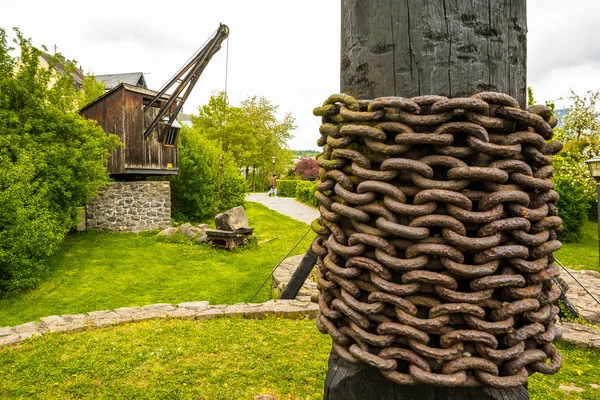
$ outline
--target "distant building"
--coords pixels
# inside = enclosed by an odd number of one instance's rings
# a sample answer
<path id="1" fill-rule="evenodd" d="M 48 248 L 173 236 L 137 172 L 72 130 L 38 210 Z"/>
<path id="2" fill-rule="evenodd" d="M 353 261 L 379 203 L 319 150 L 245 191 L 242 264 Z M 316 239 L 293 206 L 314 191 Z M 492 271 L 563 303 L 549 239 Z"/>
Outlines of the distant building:
<path id="1" fill-rule="evenodd" d="M 82 88 L 85 76 L 81 70 L 70 60 L 65 59 L 65 57 L 59 54 L 55 55 L 64 63 L 74 67 L 72 72 L 74 80 L 73 87 L 78 90 Z M 40 64 L 41 67 L 47 69 L 54 69 L 58 75 L 64 75 L 66 71 L 63 66 L 63 65 L 52 62 L 52 56 L 46 53 L 42 52 L 39 58 Z M 57 79 L 55 77 L 52 77 L 49 83 L 49 87 L 51 87 L 56 83 Z M 17 64 L 17 68 L 20 66 Z"/>
<path id="2" fill-rule="evenodd" d="M 190 115 L 189 114 L 185 114 L 182 112 L 180 112 L 177 118 L 177 119 L 181 125 L 185 125 L 189 127 L 192 127 L 192 120 Z"/>
<path id="3" fill-rule="evenodd" d="M 135 72 L 133 73 L 107 74 L 108 75 L 95 75 L 96 80 L 99 82 L 104 82 L 106 86 L 106 91 L 110 91 L 122 83 L 146 89 L 148 88 L 146 82 L 143 72 Z"/>

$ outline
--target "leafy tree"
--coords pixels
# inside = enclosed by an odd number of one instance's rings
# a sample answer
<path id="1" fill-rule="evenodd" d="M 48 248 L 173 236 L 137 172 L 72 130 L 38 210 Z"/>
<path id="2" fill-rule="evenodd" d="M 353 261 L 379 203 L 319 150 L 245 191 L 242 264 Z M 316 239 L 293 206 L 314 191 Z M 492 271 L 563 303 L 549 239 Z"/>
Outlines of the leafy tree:
<path id="1" fill-rule="evenodd" d="M 253 181 L 256 187 L 266 185 L 270 174 L 275 173 L 282 175 L 291 164 L 291 153 L 286 147 L 286 143 L 292 136 L 290 132 L 295 129 L 293 117 L 288 113 L 281 120 L 276 117 L 278 107 L 273 105 L 266 98 L 249 97 L 238 106 L 231 106 L 224 92 L 212 96 L 207 104 L 199 108 L 197 116 L 192 116 L 193 127 L 208 139 L 217 142 L 223 152 L 231 156 L 236 166 L 245 171 L 246 178 Z M 277 162 L 272 164 L 273 156 Z"/>
<path id="2" fill-rule="evenodd" d="M 78 94 L 77 107 L 80 108 L 91 102 L 105 93 L 106 86 L 105 82 L 96 80 L 95 75 L 88 75 L 84 77 L 82 88 Z"/>
<path id="3" fill-rule="evenodd" d="M 584 161 L 600 153 L 600 124 L 597 119 L 596 104 L 600 96 L 600 92 L 594 92 L 588 91 L 583 97 L 572 91 L 567 98 L 571 101 L 562 120 L 562 126 L 554 129 L 556 139 L 561 140 L 564 144 L 563 150 L 553 158 L 554 175 L 553 181 L 560 196 L 557 206 L 564 225 L 564 230 L 560 235 L 560 239 L 566 242 L 577 241 L 582 237 L 582 224 L 588 219 L 597 220 L 596 181 L 592 178 Z M 529 97 L 533 102 L 533 91 L 529 88 Z M 553 106 L 553 102 L 545 104 Z"/>
<path id="4" fill-rule="evenodd" d="M 562 127 L 556 129 L 558 139 L 567 142 L 573 140 L 580 140 L 589 137 L 598 137 L 600 133 L 600 123 L 598 120 L 597 104 L 600 98 L 600 92 L 589 91 L 584 95 L 579 95 L 571 90 L 570 96 L 566 97 L 570 100 L 571 104 L 567 109 L 567 111 L 562 120 Z"/>
<path id="5" fill-rule="evenodd" d="M 190 219 L 200 221 L 206 221 L 213 218 L 216 210 L 220 212 L 239 205 L 243 204 L 245 193 L 244 179 L 234 164 L 231 156 L 221 152 L 217 143 L 204 137 L 198 130 L 184 126 L 181 131 L 179 141 L 179 175 L 171 178 L 173 213 L 176 219 Z"/>
<path id="6" fill-rule="evenodd" d="M 317 179 L 319 175 L 319 166 L 314 158 L 307 156 L 302 156 L 296 164 L 296 173 L 302 177 L 302 179 Z"/>
<path id="7" fill-rule="evenodd" d="M 45 269 L 44 259 L 56 249 L 64 236 L 75 224 L 76 207 L 86 203 L 108 179 L 104 165 L 110 153 L 119 144 L 116 135 L 106 135 L 96 123 L 83 118 L 76 112 L 77 96 L 73 83 L 72 65 L 65 64 L 56 56 L 50 56 L 51 65 L 60 65 L 64 73 L 58 75 L 54 69 L 43 69 L 39 62 L 41 53 L 17 29 L 15 43 L 19 46 L 20 54 L 18 64 L 12 56 L 13 47 L 9 46 L 5 31 L 0 28 L 0 168 L 2 172 L 0 176 L 0 297 L 36 284 Z"/>

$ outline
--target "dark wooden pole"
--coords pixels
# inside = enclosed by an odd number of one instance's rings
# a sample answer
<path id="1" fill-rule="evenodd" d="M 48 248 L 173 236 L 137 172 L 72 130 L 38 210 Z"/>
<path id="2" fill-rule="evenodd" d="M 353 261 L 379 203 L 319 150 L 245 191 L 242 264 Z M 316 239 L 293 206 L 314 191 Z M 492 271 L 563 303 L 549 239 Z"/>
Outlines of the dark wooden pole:
<path id="1" fill-rule="evenodd" d="M 280 297 L 282 299 L 294 299 L 309 275 L 317 261 L 317 255 L 313 252 L 311 245 L 309 247 L 295 272 L 282 293 Z"/>
<path id="2" fill-rule="evenodd" d="M 451 97 L 468 96 L 484 91 L 504 92 L 516 98 L 522 106 L 526 106 L 526 0 L 341 0 L 341 91 L 365 99 L 387 96 L 411 97 L 434 94 Z M 398 385 L 383 377 L 377 369 L 364 365 L 352 365 L 331 352 L 324 393 L 324 399 L 335 400 L 355 399 L 404 400 L 462 399 L 521 400 L 529 398 L 526 386 L 510 389 L 474 388 L 439 388 L 423 385 L 412 387 Z"/>
<path id="3" fill-rule="evenodd" d="M 341 91 L 367 99 L 384 96 L 412 97 L 422 95 L 435 94 L 451 97 L 468 96 L 483 91 L 497 91 L 506 93 L 517 99 L 522 106 L 526 106 L 526 0 L 342 0 L 341 19 Z"/>

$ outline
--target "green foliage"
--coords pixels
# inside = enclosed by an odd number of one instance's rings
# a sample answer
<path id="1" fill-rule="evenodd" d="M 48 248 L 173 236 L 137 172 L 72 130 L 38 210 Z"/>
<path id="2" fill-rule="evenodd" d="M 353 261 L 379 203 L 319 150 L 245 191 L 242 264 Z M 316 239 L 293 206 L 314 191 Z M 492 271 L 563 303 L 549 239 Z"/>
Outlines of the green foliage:
<path id="1" fill-rule="evenodd" d="M 584 199 L 585 193 L 582 187 L 572 180 L 559 178 L 555 178 L 554 182 L 556 189 L 560 195 L 560 199 L 556 204 L 563 222 L 563 231 L 559 235 L 560 240 L 566 242 L 575 242 L 580 240 L 582 236 L 582 229 L 584 222 L 588 220 L 588 213 L 589 204 Z"/>
<path id="2" fill-rule="evenodd" d="M 93 101 L 100 96 L 105 93 L 106 86 L 105 82 L 101 81 L 97 81 L 94 75 L 86 75 L 84 79 L 82 87 L 78 94 L 78 108 L 81 108 L 87 104 Z"/>
<path id="3" fill-rule="evenodd" d="M 108 179 L 104 165 L 110 152 L 119 144 L 115 135 L 106 135 L 96 123 L 80 117 L 76 112 L 77 94 L 73 85 L 73 65 L 62 63 L 58 57 L 46 56 L 51 66 L 59 66 L 65 73 L 58 74 L 54 68 L 46 69 L 40 66 L 41 51 L 35 48 L 16 30 L 15 42 L 20 48 L 19 63 L 15 62 L 11 54 L 14 49 L 8 45 L 5 31 L 0 28 L 0 168 L 2 172 L 0 176 L 0 297 L 35 285 L 45 268 L 44 259 L 56 249 L 63 237 L 75 224 L 76 207 L 86 203 Z"/>
<path id="4" fill-rule="evenodd" d="M 587 137 L 598 137 L 600 129 L 600 122 L 597 118 L 597 104 L 600 99 L 600 92 L 589 91 L 584 95 L 579 95 L 571 90 L 571 94 L 567 97 L 571 104 L 568 108 L 567 112 L 563 118 L 563 127 L 556 129 L 557 138 L 565 142 L 575 139 L 578 140 Z"/>
<path id="5" fill-rule="evenodd" d="M 212 219 L 215 215 L 215 210 L 221 212 L 236 206 L 243 204 L 246 189 L 243 177 L 235 166 L 230 154 L 223 154 L 216 143 L 208 139 L 196 129 L 185 127 L 181 130 L 179 142 L 179 172 L 178 176 L 171 178 L 171 187 L 173 211 L 175 219 L 190 219 L 198 221 L 206 221 Z"/>
<path id="6" fill-rule="evenodd" d="M 596 182 L 591 176 L 584 161 L 600 153 L 600 123 L 597 119 L 596 104 L 600 98 L 600 92 L 594 92 L 588 91 L 586 95 L 581 96 L 572 91 L 568 99 L 571 103 L 567 108 L 567 112 L 563 119 L 562 127 L 554 129 L 556 139 L 564 143 L 563 151 L 553 157 L 554 176 L 553 180 L 561 199 L 557 205 L 564 224 L 564 230 L 560 235 L 561 240 L 566 242 L 581 240 L 582 218 L 589 219 L 597 218 L 596 203 Z M 533 102 L 533 91 L 529 88 L 528 93 L 529 101 Z M 550 106 L 554 110 L 554 104 L 546 102 Z"/>
<path id="7" fill-rule="evenodd" d="M 278 196 L 283 197 L 295 197 L 296 195 L 296 188 L 297 184 L 301 181 L 295 180 L 277 180 L 277 188 Z"/>
<path id="8" fill-rule="evenodd" d="M 316 183 L 309 181 L 298 181 L 296 188 L 296 198 L 300 201 L 304 203 L 312 206 L 317 207 L 319 204 L 317 200 L 314 195 L 316 191 Z"/>
<path id="9" fill-rule="evenodd" d="M 241 102 L 239 106 L 234 106 L 229 103 L 225 93 L 220 93 L 212 96 L 207 104 L 199 108 L 197 116 L 192 115 L 193 128 L 209 139 L 216 142 L 223 152 L 231 156 L 235 166 L 247 174 L 247 179 L 252 181 L 252 188 L 261 190 L 265 188 L 272 173 L 282 176 L 293 164 L 291 153 L 286 147 L 286 141 L 292 137 L 290 132 L 295 129 L 293 117 L 288 113 L 281 119 L 277 119 L 278 107 L 273 105 L 265 98 L 250 97 Z M 275 156 L 275 164 L 271 161 Z"/>
<path id="10" fill-rule="evenodd" d="M 530 86 L 528 87 L 527 88 L 527 106 L 530 107 L 535 105 L 534 95 L 533 94 L 533 90 L 531 86 Z"/>

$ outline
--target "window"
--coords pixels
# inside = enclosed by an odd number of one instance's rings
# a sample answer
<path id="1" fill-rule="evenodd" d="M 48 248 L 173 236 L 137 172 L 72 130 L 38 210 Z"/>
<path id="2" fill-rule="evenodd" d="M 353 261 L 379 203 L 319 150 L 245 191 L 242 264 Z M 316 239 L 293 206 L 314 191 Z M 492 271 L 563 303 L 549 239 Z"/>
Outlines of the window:
<path id="1" fill-rule="evenodd" d="M 166 146 L 174 147 L 176 145 L 177 141 L 178 134 L 180 130 L 180 127 L 173 126 L 176 124 L 170 127 L 167 127 L 166 133 L 164 136 L 163 144 Z"/>

